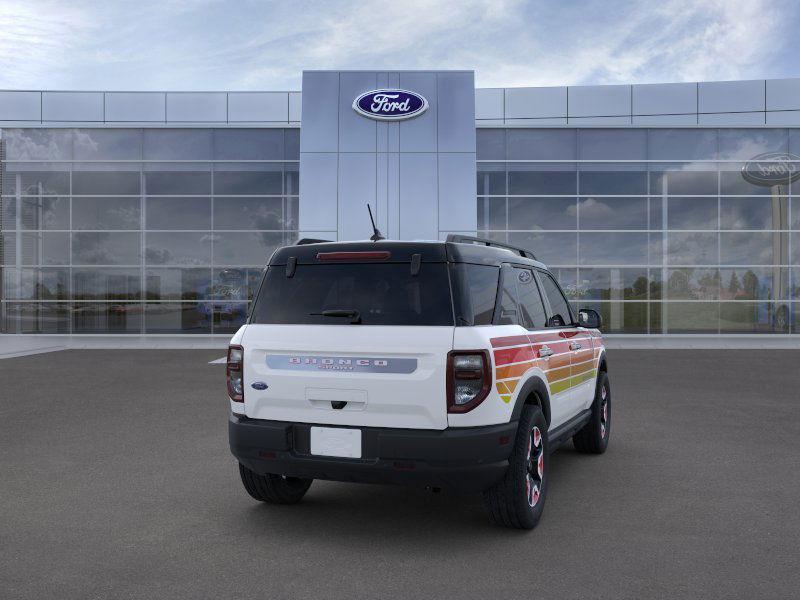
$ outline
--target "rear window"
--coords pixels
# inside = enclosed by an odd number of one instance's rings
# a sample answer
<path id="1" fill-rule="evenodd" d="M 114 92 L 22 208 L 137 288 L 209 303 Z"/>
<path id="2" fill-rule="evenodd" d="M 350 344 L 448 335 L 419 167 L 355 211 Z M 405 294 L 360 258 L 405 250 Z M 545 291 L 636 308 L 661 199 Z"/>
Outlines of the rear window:
<path id="1" fill-rule="evenodd" d="M 297 265 L 293 277 L 286 277 L 286 266 L 270 266 L 254 306 L 250 322 L 257 324 L 291 324 L 350 325 L 352 318 L 320 315 L 324 311 L 357 311 L 363 325 L 387 325 L 452 326 L 454 321 L 447 265 L 443 263 L 423 263 L 417 275 L 411 275 L 410 263 L 358 264 L 329 264 Z"/>

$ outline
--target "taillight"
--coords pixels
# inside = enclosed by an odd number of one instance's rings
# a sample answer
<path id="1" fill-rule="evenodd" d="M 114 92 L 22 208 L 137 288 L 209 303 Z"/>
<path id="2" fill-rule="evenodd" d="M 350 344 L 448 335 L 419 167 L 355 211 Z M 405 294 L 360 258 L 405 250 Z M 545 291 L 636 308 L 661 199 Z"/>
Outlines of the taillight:
<path id="1" fill-rule="evenodd" d="M 451 351 L 448 355 L 447 384 L 447 395 L 448 413 L 462 413 L 470 411 L 480 404 L 487 396 L 491 388 L 492 379 L 489 356 L 487 350 L 468 350 L 464 351 Z"/>
<path id="2" fill-rule="evenodd" d="M 228 351 L 226 373 L 228 394 L 231 400 L 238 402 L 243 402 L 243 358 L 244 350 L 242 346 L 238 345 L 230 345 Z"/>

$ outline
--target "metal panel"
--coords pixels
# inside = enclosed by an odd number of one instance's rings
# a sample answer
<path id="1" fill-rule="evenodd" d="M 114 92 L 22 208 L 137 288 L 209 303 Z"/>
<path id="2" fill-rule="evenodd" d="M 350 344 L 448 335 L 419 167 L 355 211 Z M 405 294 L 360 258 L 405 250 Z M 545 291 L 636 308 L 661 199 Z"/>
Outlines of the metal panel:
<path id="1" fill-rule="evenodd" d="M 767 125 L 780 126 L 800 126 L 800 110 L 795 111 L 775 111 L 766 113 L 766 119 Z"/>
<path id="2" fill-rule="evenodd" d="M 117 122 L 164 122 L 166 117 L 165 94 L 160 92 L 106 92 L 105 97 L 105 109 L 106 121 Z"/>
<path id="3" fill-rule="evenodd" d="M 301 131 L 301 152 L 336 152 L 338 148 L 338 122 L 339 72 L 303 72 L 302 113 L 303 117 Z"/>
<path id="4" fill-rule="evenodd" d="M 41 94 L 38 92 L 14 91 L 0 91 L 0 121 L 40 121 L 41 117 Z"/>
<path id="5" fill-rule="evenodd" d="M 104 121 L 103 112 L 103 92 L 43 92 L 42 97 L 42 113 L 44 121 L 66 121 L 100 122 Z"/>
<path id="6" fill-rule="evenodd" d="M 721 113 L 699 114 L 698 119 L 700 125 L 729 126 L 752 126 L 765 124 L 765 112 L 751 112 L 749 113 Z"/>
<path id="7" fill-rule="evenodd" d="M 480 119 L 476 121 L 476 126 L 481 127 L 494 127 L 503 126 L 506 122 L 502 119 Z"/>
<path id="8" fill-rule="evenodd" d="M 578 118 L 572 117 L 569 118 L 569 124 L 576 126 L 598 126 L 621 125 L 627 125 L 631 124 L 631 116 L 607 116 L 605 117 L 582 117 Z"/>
<path id="9" fill-rule="evenodd" d="M 668 84 L 648 84 L 632 86 L 632 111 L 634 115 L 668 115 L 692 113 L 697 113 L 697 85 L 693 83 L 670 83 Z"/>
<path id="10" fill-rule="evenodd" d="M 288 94 L 284 92 L 230 92 L 228 96 L 228 122 L 287 122 L 289 118 Z"/>
<path id="11" fill-rule="evenodd" d="M 568 91 L 569 115 L 570 119 L 575 117 L 631 115 L 631 88 L 627 85 L 608 85 L 606 86 L 582 86 L 570 87 Z"/>
<path id="12" fill-rule="evenodd" d="M 673 115 L 634 115 L 632 119 L 633 125 L 644 126 L 689 126 L 697 124 L 697 114 L 693 114 Z"/>
<path id="13" fill-rule="evenodd" d="M 763 111 L 765 107 L 765 80 L 751 80 L 747 81 L 702 82 L 698 84 L 698 104 L 700 113 L 714 113 L 752 111 Z"/>
<path id="14" fill-rule="evenodd" d="M 438 228 L 461 231 L 473 231 L 477 229 L 477 210 L 476 171 L 475 154 L 467 153 L 440 153 L 438 157 L 439 197 L 439 204 L 438 208 L 439 220 Z"/>
<path id="15" fill-rule="evenodd" d="M 352 103 L 356 97 L 365 92 L 376 88 L 377 82 L 376 74 L 368 72 L 342 72 L 339 78 L 339 118 L 338 151 L 343 152 L 376 152 L 376 121 L 359 115 L 352 107 Z"/>
<path id="16" fill-rule="evenodd" d="M 504 124 L 511 126 L 538 127 L 547 126 L 563 126 L 567 125 L 567 119 L 565 116 L 560 118 L 548 118 L 526 119 L 507 119 Z"/>
<path id="17" fill-rule="evenodd" d="M 438 152 L 475 152 L 476 139 L 474 122 L 475 116 L 474 71 L 467 72 L 438 72 L 437 79 L 438 117 L 437 122 Z"/>
<path id="18" fill-rule="evenodd" d="M 301 104 L 302 100 L 300 92 L 289 92 L 289 122 L 301 122 Z"/>
<path id="19" fill-rule="evenodd" d="M 776 111 L 787 110 L 800 110 L 800 78 L 792 79 L 766 80 L 766 110 L 772 110 Z"/>
<path id="20" fill-rule="evenodd" d="M 369 202 L 375 211 L 376 205 L 376 153 L 343 153 L 339 154 L 338 179 L 338 220 L 339 240 L 367 240 L 372 233 L 366 205 Z"/>
<path id="21" fill-rule="evenodd" d="M 404 152 L 435 152 L 437 148 L 437 131 L 436 127 L 438 106 L 437 95 L 436 74 L 429 72 L 401 72 L 399 78 L 399 87 L 418 93 L 427 99 L 429 106 L 426 112 L 414 118 L 399 122 L 399 151 Z M 474 97 L 474 91 L 470 95 Z"/>
<path id="22" fill-rule="evenodd" d="M 400 239 L 438 239 L 437 180 L 437 155 L 433 153 L 400 153 L 400 162 L 399 200 L 400 204 L 399 225 Z"/>
<path id="23" fill-rule="evenodd" d="M 510 88 L 506 90 L 505 99 L 505 119 L 546 118 L 567 117 L 567 87 L 543 87 L 541 88 Z"/>
<path id="24" fill-rule="evenodd" d="M 226 94 L 221 92 L 168 92 L 167 97 L 167 120 L 171 122 L 227 122 Z"/>
<path id="25" fill-rule="evenodd" d="M 299 228 L 303 230 L 337 230 L 337 175 L 338 153 L 309 153 L 301 152 L 300 184 L 301 196 L 299 207 Z"/>
<path id="26" fill-rule="evenodd" d="M 505 90 L 502 88 L 475 89 L 475 109 L 476 119 L 504 119 L 504 94 Z"/>

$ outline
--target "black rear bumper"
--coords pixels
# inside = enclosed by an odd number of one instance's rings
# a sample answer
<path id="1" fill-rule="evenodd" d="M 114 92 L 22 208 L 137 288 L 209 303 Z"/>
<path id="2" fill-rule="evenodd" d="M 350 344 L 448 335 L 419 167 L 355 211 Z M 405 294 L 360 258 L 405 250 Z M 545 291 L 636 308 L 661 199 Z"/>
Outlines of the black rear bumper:
<path id="1" fill-rule="evenodd" d="M 259 474 L 271 473 L 298 477 L 351 482 L 399 484 L 424 487 L 428 486 L 461 491 L 481 491 L 501 480 L 506 471 L 517 428 L 517 422 L 481 427 L 447 429 L 443 431 L 362 427 L 362 459 L 314 456 L 310 454 L 310 424 L 257 420 L 231 414 L 229 421 L 229 440 L 232 453 L 244 466 Z"/>

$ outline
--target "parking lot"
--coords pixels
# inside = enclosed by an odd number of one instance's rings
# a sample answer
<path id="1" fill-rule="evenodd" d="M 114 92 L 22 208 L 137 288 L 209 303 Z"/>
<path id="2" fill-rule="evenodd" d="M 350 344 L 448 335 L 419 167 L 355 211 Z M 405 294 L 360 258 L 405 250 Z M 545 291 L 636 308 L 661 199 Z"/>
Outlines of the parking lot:
<path id="1" fill-rule="evenodd" d="M 222 354 L 212 350 L 75 350 L 0 360 L 0 541 L 0 596 L 4 598 L 460 598 L 781 598 L 796 597 L 800 579 L 797 544 L 800 534 L 800 417 L 798 413 L 800 350 L 701 351 L 694 350 L 609 351 L 614 411 L 611 446 L 605 456 L 580 456 L 570 446 L 554 454 L 546 512 L 538 528 L 531 532 L 508 531 L 491 525 L 478 498 L 391 487 L 315 482 L 303 503 L 292 507 L 265 506 L 251 500 L 241 487 L 235 462 L 228 449 L 223 365 L 207 364 Z"/>

